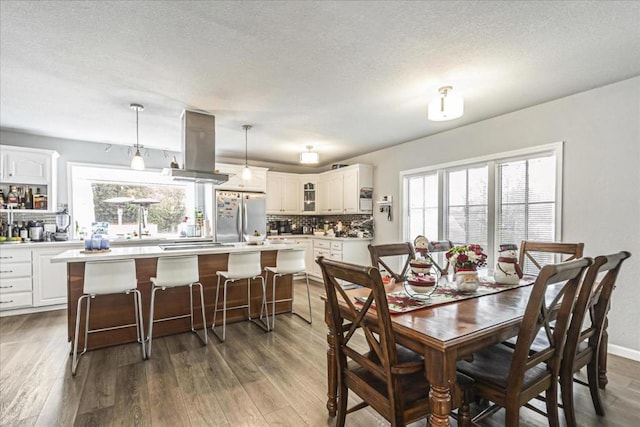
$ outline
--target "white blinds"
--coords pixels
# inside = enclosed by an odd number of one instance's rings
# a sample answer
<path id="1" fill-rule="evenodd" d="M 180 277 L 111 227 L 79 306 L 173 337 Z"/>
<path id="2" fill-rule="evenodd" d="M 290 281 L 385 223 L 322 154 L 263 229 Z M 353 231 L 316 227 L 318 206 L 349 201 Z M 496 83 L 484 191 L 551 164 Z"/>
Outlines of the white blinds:
<path id="1" fill-rule="evenodd" d="M 447 172 L 447 188 L 448 210 L 446 229 L 446 236 L 455 244 L 466 244 L 470 243 L 479 244 L 486 247 L 488 240 L 488 168 L 486 164 L 481 166 Z"/>
<path id="2" fill-rule="evenodd" d="M 438 181 L 437 172 L 408 178 L 408 193 L 409 219 L 408 234 L 411 240 L 419 235 L 423 235 L 432 240 L 438 240 Z"/>

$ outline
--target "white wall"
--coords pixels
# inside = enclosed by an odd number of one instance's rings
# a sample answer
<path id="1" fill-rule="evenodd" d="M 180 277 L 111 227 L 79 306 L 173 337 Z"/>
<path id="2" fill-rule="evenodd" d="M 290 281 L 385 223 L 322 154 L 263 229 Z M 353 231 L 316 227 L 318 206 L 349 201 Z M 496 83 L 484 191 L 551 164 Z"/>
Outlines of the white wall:
<path id="1" fill-rule="evenodd" d="M 610 343 L 636 351 L 635 358 L 640 354 L 640 284 L 637 279 L 640 274 L 640 97 L 640 77 L 630 79 L 428 137 L 347 160 L 345 163 L 366 163 L 374 165 L 374 198 L 386 194 L 394 196 L 394 221 L 388 223 L 383 214 L 375 213 L 376 243 L 394 242 L 401 240 L 399 171 L 561 141 L 565 141 L 564 150 L 564 171 L 562 240 L 585 242 L 585 256 L 595 256 L 623 250 L 631 251 L 632 256 L 623 267 L 613 299 L 609 322 Z"/>

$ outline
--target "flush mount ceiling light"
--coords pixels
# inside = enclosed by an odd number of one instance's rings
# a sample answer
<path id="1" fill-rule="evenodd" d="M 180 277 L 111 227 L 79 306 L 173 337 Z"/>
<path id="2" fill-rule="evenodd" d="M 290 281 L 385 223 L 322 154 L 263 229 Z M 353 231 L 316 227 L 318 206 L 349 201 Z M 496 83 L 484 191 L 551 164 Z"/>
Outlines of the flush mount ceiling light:
<path id="1" fill-rule="evenodd" d="M 241 127 L 245 130 L 245 163 L 244 168 L 242 172 L 242 177 L 243 181 L 247 181 L 251 179 L 252 175 L 252 172 L 248 165 L 248 135 L 248 130 L 252 128 L 252 126 L 247 124 L 246 124 Z"/>
<path id="2" fill-rule="evenodd" d="M 318 152 L 310 151 L 314 148 L 313 147 L 312 145 L 308 145 L 307 147 L 306 145 L 307 151 L 300 154 L 300 158 L 299 162 L 302 164 L 318 164 L 319 162 L 319 156 Z"/>
<path id="3" fill-rule="evenodd" d="M 139 112 L 144 110 L 143 106 L 139 104 L 130 104 L 130 108 L 136 112 L 136 151 L 134 156 L 131 161 L 131 168 L 135 170 L 145 170 L 145 165 L 144 160 L 140 152 L 139 139 L 139 122 L 138 118 Z"/>
<path id="4" fill-rule="evenodd" d="M 432 121 L 445 121 L 455 119 L 461 117 L 464 111 L 464 103 L 463 99 L 449 93 L 453 90 L 453 86 L 444 86 L 439 89 L 439 93 L 441 94 L 440 98 L 433 101 L 428 105 L 428 119 Z"/>

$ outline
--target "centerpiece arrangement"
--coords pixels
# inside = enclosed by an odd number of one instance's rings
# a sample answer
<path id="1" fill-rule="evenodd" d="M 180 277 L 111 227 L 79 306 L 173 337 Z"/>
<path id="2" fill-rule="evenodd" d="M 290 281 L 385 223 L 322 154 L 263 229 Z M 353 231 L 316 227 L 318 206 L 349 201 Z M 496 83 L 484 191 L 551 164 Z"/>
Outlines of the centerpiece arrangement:
<path id="1" fill-rule="evenodd" d="M 477 268 L 486 265 L 487 255 L 483 252 L 483 248 L 480 245 L 474 244 L 455 246 L 446 253 L 446 257 L 450 264 L 454 265 L 456 282 L 459 291 L 472 292 L 476 290 L 478 285 L 478 277 Z"/>

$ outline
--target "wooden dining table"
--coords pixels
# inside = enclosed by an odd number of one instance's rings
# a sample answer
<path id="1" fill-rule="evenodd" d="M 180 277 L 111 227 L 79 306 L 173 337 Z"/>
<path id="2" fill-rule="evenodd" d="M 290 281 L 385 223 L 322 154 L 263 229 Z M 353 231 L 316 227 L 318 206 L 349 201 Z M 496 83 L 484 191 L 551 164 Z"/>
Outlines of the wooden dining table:
<path id="1" fill-rule="evenodd" d="M 430 385 L 429 395 L 432 413 L 429 418 L 428 426 L 449 426 L 454 394 L 459 392 L 456 381 L 456 362 L 483 348 L 501 342 L 518 334 L 520 324 L 533 286 L 520 286 L 489 295 L 455 301 L 446 304 L 426 307 L 413 311 L 391 315 L 392 324 L 396 340 L 400 344 L 424 355 L 426 377 Z M 334 337 L 329 330 L 327 356 L 328 394 L 327 408 L 330 416 L 335 416 L 337 408 L 337 369 Z M 365 296 L 369 289 L 354 289 L 346 292 L 353 297 Z M 402 290 L 402 285 L 398 284 L 391 292 Z M 374 320 L 375 312 L 370 310 L 368 316 Z M 329 308 L 325 298 L 325 314 Z M 375 322 L 370 322 L 373 328 Z"/>

